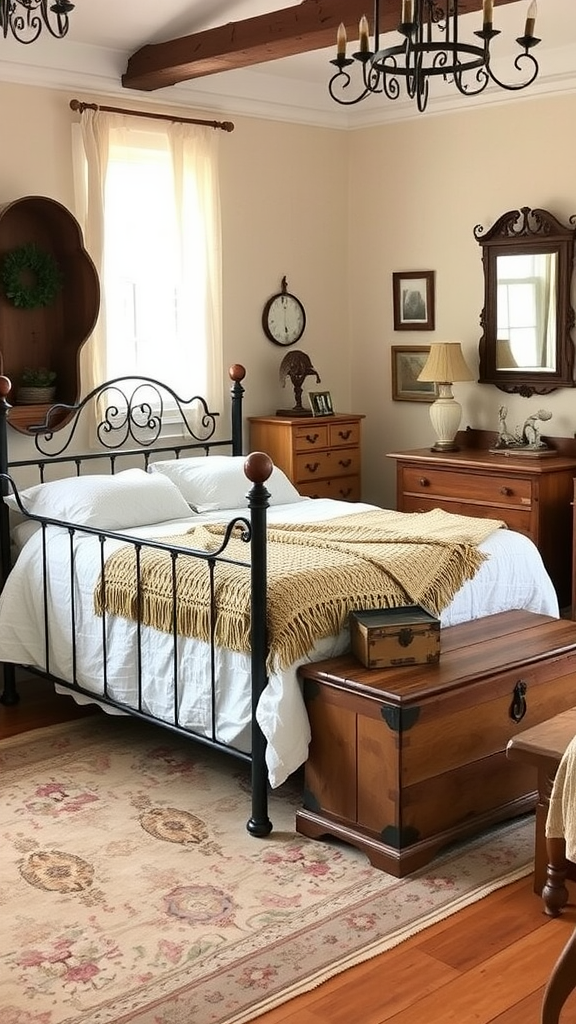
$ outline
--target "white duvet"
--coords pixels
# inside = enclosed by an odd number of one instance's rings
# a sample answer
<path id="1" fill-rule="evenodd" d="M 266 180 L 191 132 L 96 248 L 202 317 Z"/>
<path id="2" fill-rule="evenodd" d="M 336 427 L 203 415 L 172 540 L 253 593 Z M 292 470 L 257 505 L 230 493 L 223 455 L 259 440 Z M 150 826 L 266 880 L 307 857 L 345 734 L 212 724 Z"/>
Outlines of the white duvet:
<path id="1" fill-rule="evenodd" d="M 559 611 L 556 595 L 536 547 L 525 536 L 500 528 L 479 546 L 488 556 L 473 580 L 466 583 L 440 617 L 442 627 L 512 609 L 523 609 L 558 617 Z M 288 670 L 273 672 L 258 705 L 257 718 L 268 743 L 266 757 L 271 786 L 276 788 L 306 759 L 310 735 L 308 719 L 296 673 L 297 664 L 342 653 L 348 645 L 348 635 L 324 640 Z M 41 580 L 41 531 L 37 531 L 25 544 L 0 596 L 0 659 L 46 670 L 44 616 Z M 76 677 L 79 684 L 96 696 L 103 695 L 102 619 L 93 614 L 93 592 L 100 569 L 100 549 L 93 537 L 79 534 L 75 544 Z M 50 528 L 47 546 L 49 589 L 49 672 L 67 681 L 74 676 L 71 645 L 70 538 L 64 529 Z M 217 686 L 216 735 L 220 742 L 249 752 L 251 710 L 250 657 L 219 649 L 216 668 Z M 210 663 L 208 647 L 202 641 L 180 639 L 178 653 L 180 686 L 177 697 L 179 724 L 203 735 L 210 735 Z M 172 637 L 150 628 L 142 629 L 142 710 L 166 722 L 174 721 Z M 109 617 L 107 630 L 108 694 L 129 708 L 137 705 L 136 625 L 131 621 Z M 268 513 L 269 523 L 317 521 L 374 508 L 363 503 L 349 504 L 326 498 L 273 506 Z M 158 538 L 181 533 L 202 521 L 223 521 L 246 513 L 246 509 L 224 511 L 127 531 L 130 536 Z M 105 553 L 110 554 L 121 542 L 108 541 Z"/>

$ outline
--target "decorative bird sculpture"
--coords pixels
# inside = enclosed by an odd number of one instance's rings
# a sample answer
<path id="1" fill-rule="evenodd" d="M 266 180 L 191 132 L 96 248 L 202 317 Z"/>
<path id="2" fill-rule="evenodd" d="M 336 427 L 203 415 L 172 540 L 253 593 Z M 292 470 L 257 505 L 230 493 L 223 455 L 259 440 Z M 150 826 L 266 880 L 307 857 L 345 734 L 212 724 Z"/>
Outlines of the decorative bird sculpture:
<path id="1" fill-rule="evenodd" d="M 276 415 L 307 416 L 311 413 L 303 407 L 301 401 L 302 397 L 303 383 L 308 376 L 315 376 L 317 382 L 321 383 L 321 378 L 313 366 L 308 355 L 299 350 L 291 350 L 283 359 L 280 366 L 279 376 L 283 388 L 288 377 L 291 381 L 294 389 L 295 407 L 290 410 L 278 410 Z"/>

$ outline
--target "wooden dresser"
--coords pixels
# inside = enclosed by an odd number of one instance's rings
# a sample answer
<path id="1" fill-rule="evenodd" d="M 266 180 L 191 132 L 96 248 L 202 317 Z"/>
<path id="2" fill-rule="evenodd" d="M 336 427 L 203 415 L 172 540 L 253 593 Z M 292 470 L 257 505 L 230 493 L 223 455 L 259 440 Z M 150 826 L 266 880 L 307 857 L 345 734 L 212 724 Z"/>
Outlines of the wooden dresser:
<path id="1" fill-rule="evenodd" d="M 576 455 L 560 453 L 556 456 L 537 458 L 489 453 L 487 448 L 463 447 L 458 452 L 436 453 L 427 448 L 389 454 L 397 463 L 397 509 L 405 512 L 426 511 L 438 507 L 459 514 L 501 519 L 512 529 L 529 537 L 538 548 L 556 589 L 561 607 L 569 607 L 572 601 L 572 551 L 574 479 L 576 475 Z M 467 431 L 458 436 L 466 440 Z"/>
<path id="2" fill-rule="evenodd" d="M 361 422 L 364 415 L 350 414 L 335 414 L 328 417 L 291 417 L 275 416 L 250 418 L 250 450 L 266 452 L 276 465 L 282 469 L 302 495 L 313 497 L 327 497 L 351 501 L 359 501 L 361 496 Z"/>

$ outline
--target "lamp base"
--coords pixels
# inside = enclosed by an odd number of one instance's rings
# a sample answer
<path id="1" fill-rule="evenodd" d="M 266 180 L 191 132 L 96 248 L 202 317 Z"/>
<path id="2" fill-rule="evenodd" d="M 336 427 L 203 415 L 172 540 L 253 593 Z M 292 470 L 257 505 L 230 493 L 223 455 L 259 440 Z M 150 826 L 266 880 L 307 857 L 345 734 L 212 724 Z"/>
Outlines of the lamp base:
<path id="1" fill-rule="evenodd" d="M 430 450 L 434 452 L 452 452 L 460 450 L 460 446 L 453 441 L 441 441 L 439 440 L 432 446 Z"/>
<path id="2" fill-rule="evenodd" d="M 430 418 L 436 434 L 436 439 L 433 450 L 440 451 L 452 451 L 457 450 L 455 439 L 460 424 L 462 410 L 460 405 L 453 397 L 451 383 L 442 382 L 437 384 L 439 395 L 429 408 Z"/>

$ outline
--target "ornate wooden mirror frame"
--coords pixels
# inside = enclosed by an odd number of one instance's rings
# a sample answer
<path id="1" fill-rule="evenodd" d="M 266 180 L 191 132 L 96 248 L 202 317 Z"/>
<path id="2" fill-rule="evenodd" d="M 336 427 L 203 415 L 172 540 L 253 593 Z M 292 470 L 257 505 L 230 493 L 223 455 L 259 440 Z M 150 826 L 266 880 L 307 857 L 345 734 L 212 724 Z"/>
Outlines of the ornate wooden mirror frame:
<path id="1" fill-rule="evenodd" d="M 480 322 L 483 332 L 479 345 L 480 365 L 478 382 L 492 384 L 506 392 L 529 397 L 535 394 L 546 394 L 561 387 L 573 387 L 574 346 L 571 335 L 575 320 L 570 294 L 576 232 L 576 214 L 570 217 L 570 227 L 565 227 L 546 210 L 523 207 L 503 214 L 487 232 L 478 224 L 474 229 L 474 236 L 482 247 L 485 293 Z M 514 322 L 510 311 L 521 303 L 526 322 Z M 518 256 L 533 257 L 529 262 L 505 259 Z M 525 314 L 526 307 L 530 309 L 530 315 Z"/>

